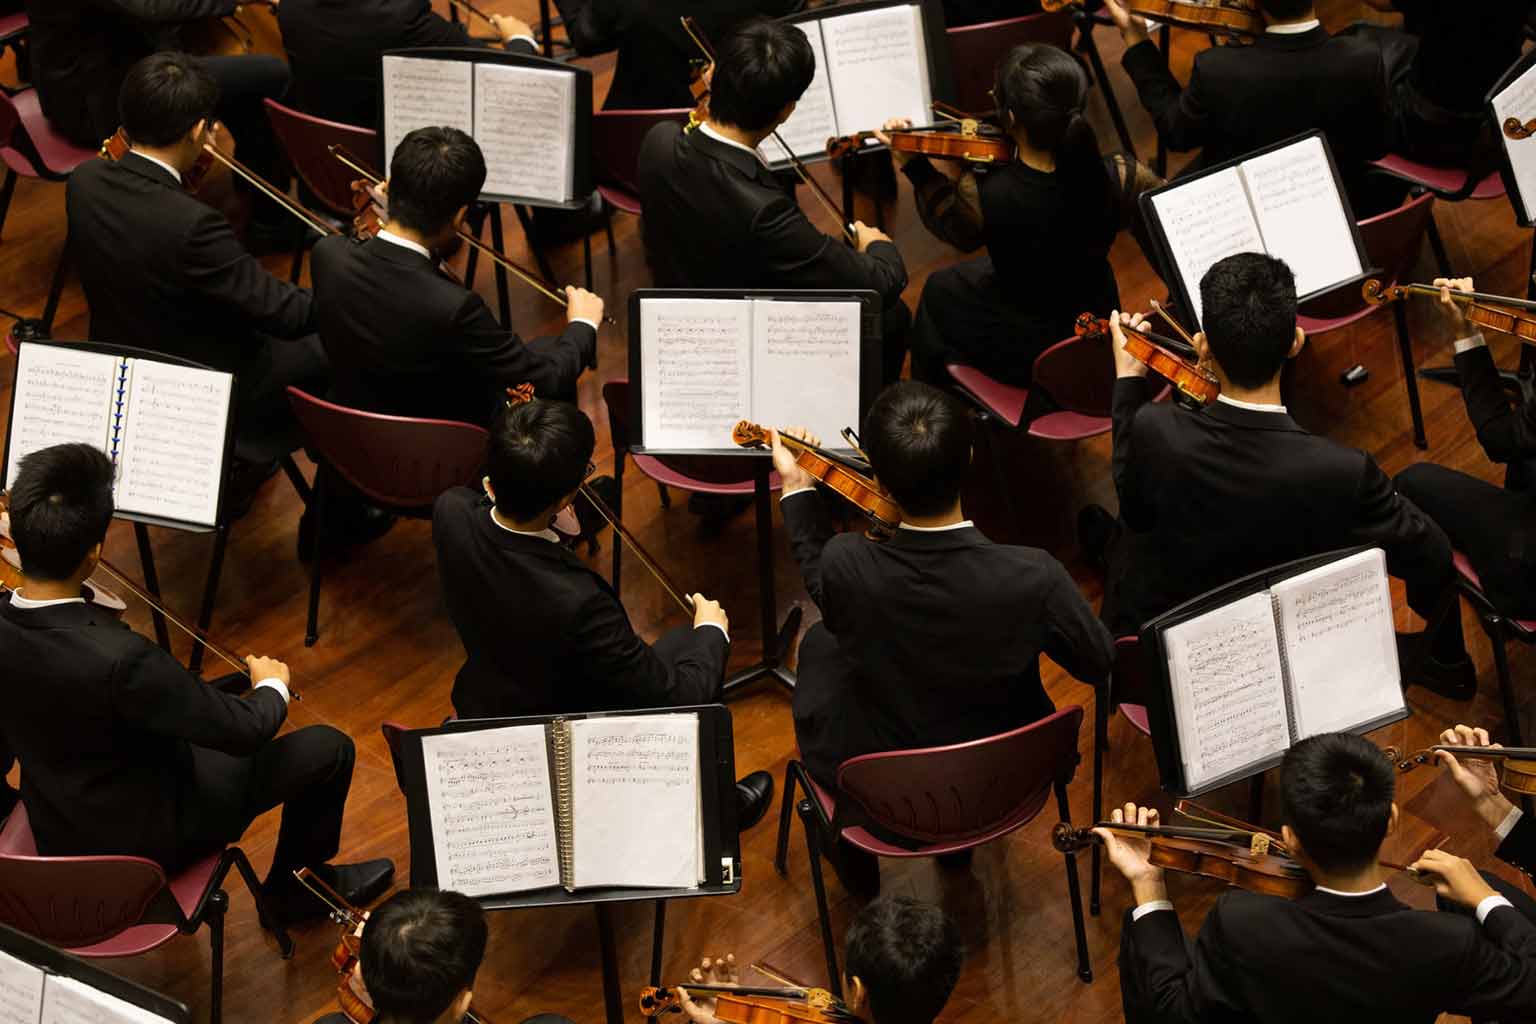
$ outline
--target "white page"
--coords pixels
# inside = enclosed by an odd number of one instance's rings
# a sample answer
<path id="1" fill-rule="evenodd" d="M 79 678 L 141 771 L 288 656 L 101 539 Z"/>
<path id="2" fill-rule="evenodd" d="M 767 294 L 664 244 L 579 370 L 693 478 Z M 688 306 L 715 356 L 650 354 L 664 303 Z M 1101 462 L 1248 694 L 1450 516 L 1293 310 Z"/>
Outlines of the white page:
<path id="1" fill-rule="evenodd" d="M 1168 242 L 1176 269 L 1190 296 L 1197 320 L 1201 313 L 1200 280 L 1209 268 L 1222 259 L 1238 253 L 1266 251 L 1263 238 L 1252 212 L 1241 177 L 1235 168 L 1228 168 L 1153 195 L 1151 201 Z"/>
<path id="2" fill-rule="evenodd" d="M 20 348 L 11 423 L 9 427 L 10 442 L 6 481 L 14 484 L 22 456 L 57 444 L 84 442 L 110 453 L 110 431 L 113 415 L 113 390 L 121 361 L 112 356 L 67 346 L 23 344 Z"/>
<path id="3" fill-rule="evenodd" d="M 577 75 L 556 70 L 484 63 L 474 65 L 474 135 L 485 156 L 488 173 L 484 193 L 563 202 L 573 198 L 574 109 Z"/>
<path id="4" fill-rule="evenodd" d="M 554 803 L 551 791 L 545 728 L 540 724 L 424 736 L 422 748 L 438 886 L 474 896 L 525 891 L 559 885 L 559 857 Z"/>
<path id="5" fill-rule="evenodd" d="M 49 975 L 45 983 L 41 1024 L 156 1024 L 168 1019 L 128 1002 L 117 998 L 79 981 L 58 975 Z"/>
<path id="6" fill-rule="evenodd" d="M 1396 646 L 1392 605 L 1384 555 L 1380 549 L 1371 549 L 1273 585 L 1271 590 L 1277 602 L 1291 684 L 1298 739 L 1324 732 L 1347 730 L 1404 708 Z"/>
<path id="7" fill-rule="evenodd" d="M 891 117 L 906 117 L 918 126 L 932 122 L 931 97 L 921 8 L 915 4 L 826 17 L 821 22 L 839 136 L 879 128 Z"/>
<path id="8" fill-rule="evenodd" d="M 574 862 L 573 887 L 614 886 L 685 888 L 697 886 L 701 880 L 698 751 L 698 718 L 695 713 L 586 719 L 570 722 L 573 778 Z"/>
<path id="9" fill-rule="evenodd" d="M 1188 788 L 1197 789 L 1207 781 L 1286 750 L 1290 744 L 1279 649 L 1269 593 L 1257 593 L 1175 626 L 1165 632 L 1174 710 Z"/>
<path id="10" fill-rule="evenodd" d="M 228 373 L 135 359 L 131 364 L 115 498 L 120 510 L 210 525 L 216 523 L 233 379 Z"/>
<path id="11" fill-rule="evenodd" d="M 1245 161 L 1241 166 L 1268 254 L 1287 263 L 1295 275 L 1298 296 L 1321 291 L 1360 275 L 1364 271 L 1355 242 L 1352 225 L 1334 178 L 1321 135 Z"/>
<path id="12" fill-rule="evenodd" d="M 733 449 L 731 430 L 742 419 L 751 418 L 751 302 L 742 300 L 710 299 L 645 299 L 641 301 L 642 437 L 646 448 Z"/>
<path id="13" fill-rule="evenodd" d="M 839 430 L 859 424 L 861 305 L 858 301 L 822 302 L 753 299 L 752 395 L 751 412 L 754 422 L 777 427 L 805 426 L 830 447 L 843 447 Z"/>
<path id="14" fill-rule="evenodd" d="M 797 103 L 795 111 L 778 130 L 778 134 L 797 156 L 804 157 L 824 154 L 827 141 L 839 134 L 819 21 L 793 24 L 809 39 L 815 59 L 815 74 L 810 85 Z M 788 162 L 783 149 L 771 136 L 758 147 L 763 159 L 772 164 Z"/>
<path id="15" fill-rule="evenodd" d="M 1502 128 L 1504 120 L 1514 117 L 1524 124 L 1536 117 L 1536 65 L 1527 70 L 1491 99 L 1499 139 L 1508 157 L 1522 205 L 1528 216 L 1536 216 L 1536 138 L 1513 140 L 1504 135 Z"/>
<path id="16" fill-rule="evenodd" d="M 0 951 L 0 1024 L 37 1024 L 40 1018 L 46 973 L 39 967 Z"/>
<path id="17" fill-rule="evenodd" d="M 389 163 L 399 143 L 406 134 L 418 128 L 448 126 L 473 134 L 473 64 L 468 61 L 385 56 L 382 61 L 384 107 L 385 163 Z"/>

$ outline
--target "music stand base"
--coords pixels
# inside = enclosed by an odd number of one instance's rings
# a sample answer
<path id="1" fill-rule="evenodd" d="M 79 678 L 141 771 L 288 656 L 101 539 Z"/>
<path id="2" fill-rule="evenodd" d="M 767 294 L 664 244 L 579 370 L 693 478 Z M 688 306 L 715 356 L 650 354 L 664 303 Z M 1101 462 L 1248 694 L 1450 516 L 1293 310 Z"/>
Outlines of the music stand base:
<path id="1" fill-rule="evenodd" d="M 774 680 L 788 691 L 793 692 L 796 686 L 796 674 L 784 665 L 789 648 L 799 632 L 803 616 L 803 609 L 797 606 L 790 610 L 776 637 L 774 649 L 771 656 L 756 665 L 733 674 L 726 679 L 722 687 L 721 700 L 728 699 L 739 691 L 765 678 Z"/>

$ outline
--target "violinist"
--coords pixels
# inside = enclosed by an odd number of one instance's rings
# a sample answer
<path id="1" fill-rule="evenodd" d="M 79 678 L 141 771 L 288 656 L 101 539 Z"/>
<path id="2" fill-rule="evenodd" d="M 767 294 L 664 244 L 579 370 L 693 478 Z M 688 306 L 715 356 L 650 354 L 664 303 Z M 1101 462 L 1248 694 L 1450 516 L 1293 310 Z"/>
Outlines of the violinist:
<path id="1" fill-rule="evenodd" d="M 834 537 L 823 497 L 776 434 L 772 458 L 784 484 L 781 506 L 793 553 L 823 620 L 808 630 L 799 648 L 798 681 L 793 700 L 796 737 L 803 760 L 818 783 L 835 792 L 838 766 L 850 757 L 873 752 L 967 742 L 1028 724 L 1056 710 L 1041 683 L 1038 659 L 1045 653 L 1077 678 L 1092 685 L 1106 679 L 1112 660 L 1112 640 L 1059 562 L 1040 549 L 994 544 L 965 517 L 960 495 L 973 455 L 974 426 L 955 398 L 926 384 L 904 381 L 888 387 L 869 408 L 861 439 L 877 481 L 901 509 L 901 524 L 889 541 L 876 542 L 851 532 Z M 840 842 L 827 854 L 849 890 L 868 897 L 879 887 L 876 859 Z"/>
<path id="2" fill-rule="evenodd" d="M 525 341 L 497 320 L 481 296 L 441 271 L 438 264 L 461 244 L 458 231 L 484 184 L 487 167 L 477 142 L 457 128 L 435 127 L 412 130 L 399 144 L 391 160 L 387 191 L 388 218 L 374 238 L 361 243 L 339 235 L 322 240 L 313 250 L 312 269 L 321 336 L 332 368 L 334 398 L 343 404 L 385 414 L 450 419 L 485 425 L 504 401 L 507 388 L 527 382 L 543 397 L 575 399 L 577 378 L 596 359 L 597 330 L 604 313 L 603 299 L 580 288 L 566 288 L 568 321 L 561 335 Z"/>
<path id="3" fill-rule="evenodd" d="M 113 464 L 101 451 L 84 443 L 42 449 L 24 458 L 9 495 L 12 529 L 26 581 L 0 609 L 0 660 L 6 665 L 7 697 L 0 711 L 0 733 L 21 763 L 22 795 L 40 853 L 46 856 L 127 855 L 153 859 L 172 874 L 209 851 L 237 841 L 256 818 L 280 804 L 283 809 L 270 871 L 262 888 L 267 908 L 283 926 L 320 918 L 324 909 L 293 878 L 293 870 L 307 866 L 355 904 L 371 902 L 387 888 L 394 870 L 389 860 L 330 866 L 338 848 L 355 758 L 352 739 L 328 725 L 310 725 L 277 735 L 288 713 L 290 671 L 272 657 L 247 657 L 248 672 L 206 684 L 159 647 L 80 597 L 80 584 L 96 567 L 113 512 Z"/>
<path id="4" fill-rule="evenodd" d="M 1399 495 L 1371 456 L 1307 432 L 1289 416 L 1281 395 L 1281 371 L 1306 342 L 1297 322 L 1294 276 L 1283 262 L 1262 254 L 1239 254 L 1217 262 L 1199 283 L 1205 330 L 1192 338 L 1200 358 L 1220 380 L 1220 396 L 1199 412 L 1152 400 L 1157 390 L 1144 365 L 1122 351 L 1127 328 L 1140 327 L 1140 317 L 1111 317 L 1117 377 L 1113 400 L 1113 473 L 1120 506 L 1119 523 L 1099 506 L 1087 506 L 1079 516 L 1080 541 L 1090 561 L 1108 562 L 1102 616 L 1116 636 L 1136 633 L 1144 622 L 1182 602 L 1242 576 L 1306 556 L 1358 545 L 1381 546 L 1390 572 L 1407 583 L 1408 603 L 1422 618 L 1431 618 L 1455 581 L 1446 534 L 1412 502 Z M 1448 616 L 1433 637 L 1400 637 L 1404 679 L 1458 700 L 1475 693 L 1475 672 L 1464 647 L 1459 616 Z"/>
<path id="5" fill-rule="evenodd" d="M 446 491 L 435 503 L 432 531 L 444 599 L 467 656 L 451 692 L 455 713 L 463 719 L 706 704 L 718 700 L 729 653 L 729 618 L 717 602 L 692 594 L 693 623 L 667 632 L 652 646 L 634 631 L 620 597 L 601 576 L 561 543 L 549 525 L 562 510 L 586 499 L 577 494 L 590 472 L 596 437 L 590 419 L 572 403 L 537 399 L 504 408 L 491 424 L 482 494 L 463 486 Z M 759 770 L 737 784 L 738 819 L 744 829 L 761 818 L 771 798 L 772 776 Z"/>
<path id="6" fill-rule="evenodd" d="M 1398 822 L 1394 767 L 1370 741 L 1346 732 L 1312 735 L 1288 750 L 1281 765 L 1282 837 L 1288 851 L 1309 871 L 1316 888 L 1296 900 L 1233 889 L 1220 896 L 1191 945 L 1185 938 L 1159 868 L 1148 862 L 1149 839 L 1099 828 L 1108 858 L 1130 884 L 1135 905 L 1124 914 L 1120 962 L 1122 997 L 1128 1024 L 1248 1020 L 1260 1022 L 1384 1020 L 1429 1024 L 1442 1012 L 1469 1014 L 1475 1019 L 1529 1019 L 1536 1011 L 1536 924 L 1464 859 L 1438 849 L 1429 850 L 1410 867 L 1433 880 L 1438 895 L 1466 912 L 1416 911 L 1396 898 L 1386 884 L 1379 851 Z M 1156 826 L 1157 811 L 1131 804 L 1113 813 L 1112 821 Z"/>
<path id="7" fill-rule="evenodd" d="M 1522 808 L 1510 801 L 1501 790 L 1497 768 L 1492 761 L 1468 756 L 1463 759 L 1447 751 L 1438 751 L 1435 755 L 1436 762 L 1447 771 L 1453 781 L 1471 803 L 1478 816 L 1494 833 L 1500 843 L 1494 855 L 1529 875 L 1536 870 L 1536 820 L 1524 814 Z M 1442 732 L 1439 742 L 1444 745 L 1470 747 L 1495 747 L 1485 729 L 1459 724 Z M 1487 879 L 1516 904 L 1526 915 L 1536 921 L 1536 907 L 1523 892 L 1490 875 Z"/>

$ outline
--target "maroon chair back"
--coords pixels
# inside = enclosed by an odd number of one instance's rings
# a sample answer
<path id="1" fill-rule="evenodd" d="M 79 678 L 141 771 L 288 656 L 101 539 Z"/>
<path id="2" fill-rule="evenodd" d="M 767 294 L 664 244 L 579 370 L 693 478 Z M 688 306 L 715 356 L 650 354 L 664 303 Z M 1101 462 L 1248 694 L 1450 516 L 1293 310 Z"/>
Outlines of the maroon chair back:
<path id="1" fill-rule="evenodd" d="M 429 508 L 439 494 L 453 486 L 473 484 L 482 472 L 488 433 L 481 427 L 461 422 L 382 415 L 345 407 L 315 397 L 295 387 L 289 387 L 289 401 L 307 443 L 324 462 L 376 504 L 404 512 Z"/>
<path id="2" fill-rule="evenodd" d="M 1391 210 L 1358 222 L 1358 226 L 1369 264 L 1380 270 L 1379 281 L 1389 286 L 1403 280 L 1415 263 L 1432 220 L 1435 197 L 1434 193 L 1424 193 Z M 1366 307 L 1358 284 L 1352 284 L 1319 297 L 1303 307 L 1304 315 L 1327 319 L 1348 316 Z"/>
<path id="3" fill-rule="evenodd" d="M 1027 43 L 1046 43 L 1070 52 L 1074 24 L 1070 11 L 1062 10 L 948 29 L 947 34 L 956 92 L 956 106 L 967 112 L 979 112 L 993 109 L 996 105 L 989 93 L 993 86 L 996 66 L 1004 55 L 1016 46 Z"/>
<path id="4" fill-rule="evenodd" d="M 339 145 L 383 175 L 387 172 L 380 164 L 378 133 L 371 129 L 322 119 L 298 111 L 266 98 L 265 103 L 268 119 L 296 172 L 328 212 L 350 220 L 353 214 L 351 183 L 359 176 L 331 155 L 328 146 Z"/>
<path id="5" fill-rule="evenodd" d="M 646 110 L 604 110 L 593 113 L 591 148 L 595 184 L 604 189 L 609 201 L 631 213 L 639 213 L 638 155 L 646 134 L 658 123 L 685 121 L 690 111 L 685 108 Z"/>
<path id="6" fill-rule="evenodd" d="M 752 459 L 706 456 L 651 456 L 674 471 L 705 484 L 730 484 L 753 480 Z M 615 378 L 604 383 L 602 393 L 608 412 L 610 431 L 616 459 L 628 452 L 631 442 L 629 434 L 629 412 L 630 390 L 627 378 Z"/>
<path id="7" fill-rule="evenodd" d="M 1078 733 L 1084 715 L 1081 706 L 1070 705 L 1035 723 L 989 738 L 949 746 L 871 754 L 849 759 L 838 770 L 838 788 L 862 808 L 874 823 L 894 833 L 926 843 L 960 842 L 1028 822 L 1044 808 L 1056 782 L 1066 783 L 1073 775 L 1078 759 Z"/>
<path id="8" fill-rule="evenodd" d="M 1115 376 L 1111 340 L 1106 336 L 1093 337 L 1073 337 L 1054 344 L 1039 354 L 1033 365 L 1032 386 L 1042 389 L 1060 408 L 1083 415 L 1106 417 L 1111 415 Z"/>

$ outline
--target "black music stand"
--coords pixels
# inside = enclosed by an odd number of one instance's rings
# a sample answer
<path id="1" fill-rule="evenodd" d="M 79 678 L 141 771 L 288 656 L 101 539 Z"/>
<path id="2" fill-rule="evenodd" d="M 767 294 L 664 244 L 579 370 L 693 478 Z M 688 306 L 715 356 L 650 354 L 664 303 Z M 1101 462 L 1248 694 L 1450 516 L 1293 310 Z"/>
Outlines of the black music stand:
<path id="1" fill-rule="evenodd" d="M 153 1014 L 173 1024 L 191 1024 L 192 1016 L 187 1006 L 159 993 L 116 975 L 8 926 L 0 924 L 0 951 L 41 969 L 47 975 L 68 978 Z"/>

